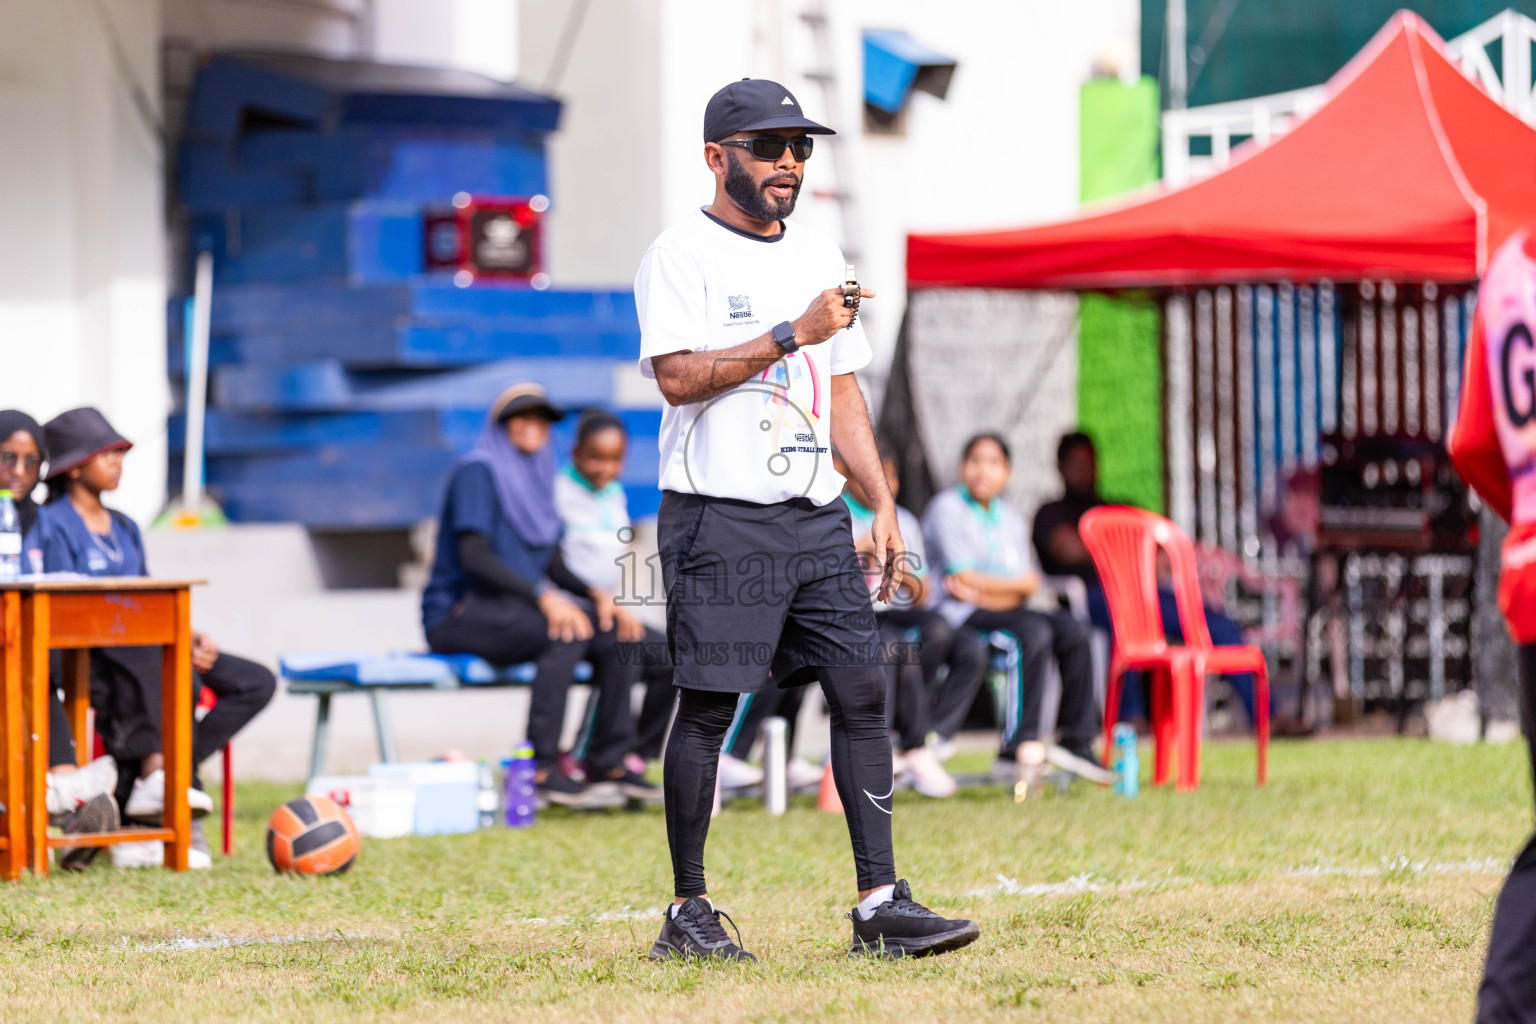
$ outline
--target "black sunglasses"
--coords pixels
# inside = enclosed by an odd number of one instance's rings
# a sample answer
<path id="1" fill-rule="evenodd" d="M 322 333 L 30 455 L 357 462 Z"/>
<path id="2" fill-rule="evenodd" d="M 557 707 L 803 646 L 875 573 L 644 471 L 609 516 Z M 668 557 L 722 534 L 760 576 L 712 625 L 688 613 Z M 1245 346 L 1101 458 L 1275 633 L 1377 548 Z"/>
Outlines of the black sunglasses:
<path id="1" fill-rule="evenodd" d="M 788 137 L 769 135 L 737 140 L 723 140 L 719 144 L 725 146 L 734 146 L 749 149 L 753 157 L 762 161 L 775 161 L 779 159 L 787 146 L 791 149 L 795 159 L 800 162 L 807 161 L 813 150 L 813 138 L 807 135 Z"/>

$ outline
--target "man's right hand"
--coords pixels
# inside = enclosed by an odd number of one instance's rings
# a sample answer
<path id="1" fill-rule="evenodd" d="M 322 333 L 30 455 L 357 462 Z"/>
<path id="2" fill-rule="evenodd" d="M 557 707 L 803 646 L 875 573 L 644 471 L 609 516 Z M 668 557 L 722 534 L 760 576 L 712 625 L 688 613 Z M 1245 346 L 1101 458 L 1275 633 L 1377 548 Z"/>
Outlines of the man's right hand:
<path id="1" fill-rule="evenodd" d="M 795 329 L 797 347 L 824 343 L 852 322 L 856 310 L 845 306 L 842 287 L 826 289 L 814 299 L 802 316 L 793 322 Z M 876 294 L 870 289 L 860 289 L 861 298 L 873 298 Z"/>
<path id="2" fill-rule="evenodd" d="M 593 629 L 590 619 L 580 607 L 556 590 L 547 590 L 538 597 L 538 606 L 548 621 L 548 635 L 551 640 L 567 642 L 584 641 L 592 637 Z"/>

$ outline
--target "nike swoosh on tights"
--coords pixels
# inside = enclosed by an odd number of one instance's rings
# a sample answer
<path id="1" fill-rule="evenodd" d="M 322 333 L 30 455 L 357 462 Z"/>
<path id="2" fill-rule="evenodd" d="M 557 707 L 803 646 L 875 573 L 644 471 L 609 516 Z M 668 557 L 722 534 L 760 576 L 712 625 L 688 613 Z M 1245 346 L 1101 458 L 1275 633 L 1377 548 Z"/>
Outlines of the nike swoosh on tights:
<path id="1" fill-rule="evenodd" d="M 892 809 L 880 805 L 879 800 L 888 800 L 892 798 L 894 791 L 894 779 L 892 785 L 887 794 L 878 797 L 867 790 L 863 790 L 864 794 L 869 798 L 876 808 L 889 816 L 893 813 Z"/>

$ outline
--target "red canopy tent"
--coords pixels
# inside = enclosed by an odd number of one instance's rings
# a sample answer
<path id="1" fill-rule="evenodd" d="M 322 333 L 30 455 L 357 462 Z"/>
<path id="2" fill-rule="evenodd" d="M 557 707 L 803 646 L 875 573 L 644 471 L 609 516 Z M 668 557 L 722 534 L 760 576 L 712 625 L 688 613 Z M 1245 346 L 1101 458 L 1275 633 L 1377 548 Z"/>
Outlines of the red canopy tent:
<path id="1" fill-rule="evenodd" d="M 1473 281 L 1480 275 L 1489 253 L 1519 225 L 1536 218 L 1536 133 L 1457 70 L 1438 35 L 1413 13 L 1401 12 L 1329 83 L 1326 103 L 1275 141 L 1240 146 L 1229 166 L 1211 177 L 1109 209 L 1041 227 L 977 233 L 913 235 L 908 238 L 908 287 L 1099 289 L 1264 280 Z"/>

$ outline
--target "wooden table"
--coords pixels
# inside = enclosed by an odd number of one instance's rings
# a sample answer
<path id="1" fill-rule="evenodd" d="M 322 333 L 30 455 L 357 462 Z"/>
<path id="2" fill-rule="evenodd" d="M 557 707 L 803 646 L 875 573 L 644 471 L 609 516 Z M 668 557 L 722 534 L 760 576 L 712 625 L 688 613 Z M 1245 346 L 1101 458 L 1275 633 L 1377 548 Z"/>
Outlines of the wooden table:
<path id="1" fill-rule="evenodd" d="M 191 782 L 192 690 L 190 588 L 205 581 L 137 577 L 104 577 L 54 580 L 40 578 L 0 584 L 0 622 L 4 623 L 0 668 L 4 674 L 0 756 L 4 763 L 4 819 L 0 868 L 7 880 L 16 880 L 24 862 L 38 875 L 48 875 L 48 848 L 156 840 L 166 843 L 166 867 L 187 870 L 191 835 L 187 790 Z M 162 646 L 162 738 L 166 808 L 161 828 L 128 828 L 115 832 L 49 837 L 45 794 L 49 755 L 49 650 L 63 648 L 65 704 L 81 764 L 88 762 L 89 652 L 92 647 Z"/>

